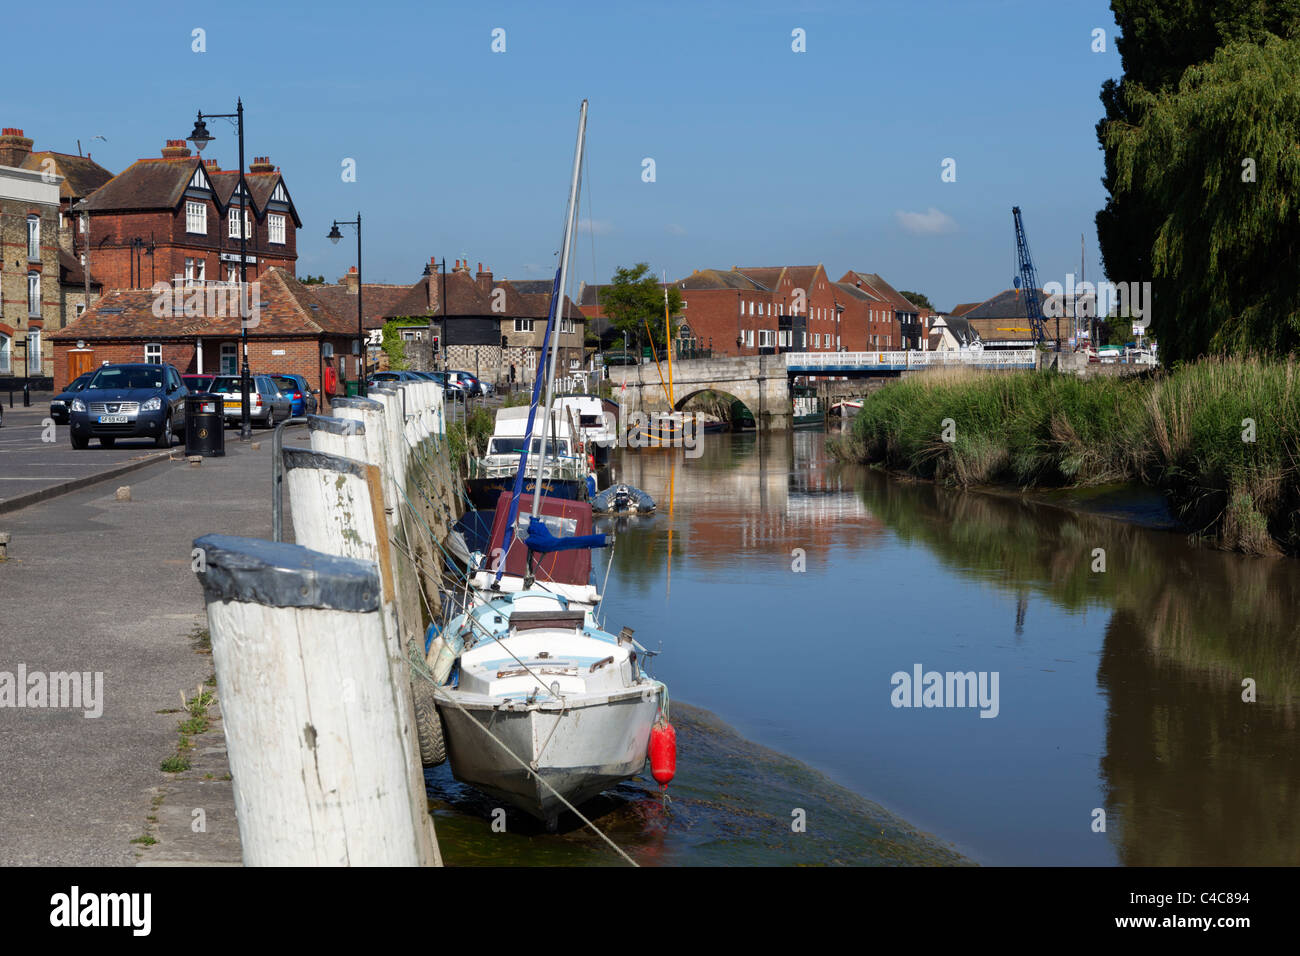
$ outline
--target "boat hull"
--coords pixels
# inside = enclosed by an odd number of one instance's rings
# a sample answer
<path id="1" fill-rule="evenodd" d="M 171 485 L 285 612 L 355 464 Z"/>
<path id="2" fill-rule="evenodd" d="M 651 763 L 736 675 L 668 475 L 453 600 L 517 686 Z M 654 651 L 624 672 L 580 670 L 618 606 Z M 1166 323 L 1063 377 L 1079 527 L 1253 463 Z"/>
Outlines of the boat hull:
<path id="1" fill-rule="evenodd" d="M 491 510 L 495 508 L 502 492 L 513 493 L 514 476 L 498 478 L 470 478 L 465 481 L 467 495 L 476 509 L 483 510 Z M 543 495 L 570 500 L 584 500 L 586 496 L 586 480 L 568 479 L 546 479 L 543 484 Z M 536 481 L 535 477 L 527 477 L 523 486 L 523 494 L 532 495 L 535 491 Z"/>
<path id="2" fill-rule="evenodd" d="M 555 702 L 502 709 L 499 701 L 472 695 L 458 696 L 459 708 L 449 699 L 458 692 L 444 688 L 439 690 L 439 709 L 444 725 L 450 766 L 456 779 L 502 800 L 549 824 L 566 808 L 552 788 L 575 806 L 644 770 L 650 732 L 659 709 L 659 694 L 633 690 L 618 694 L 568 698 L 564 707 Z M 547 787 L 537 780 L 485 733 L 485 727 L 514 753 L 535 767 Z"/>

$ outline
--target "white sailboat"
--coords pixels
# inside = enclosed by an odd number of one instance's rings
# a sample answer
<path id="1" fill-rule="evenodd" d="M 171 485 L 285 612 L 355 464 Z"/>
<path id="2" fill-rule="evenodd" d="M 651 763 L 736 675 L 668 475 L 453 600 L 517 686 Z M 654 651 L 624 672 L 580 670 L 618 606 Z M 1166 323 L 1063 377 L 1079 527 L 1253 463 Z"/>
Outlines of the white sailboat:
<path id="1" fill-rule="evenodd" d="M 585 137 L 587 102 L 582 104 L 560 265 L 555 283 L 546 340 L 546 396 L 539 404 L 540 366 L 511 499 L 502 496 L 496 510 L 506 509 L 503 556 L 476 575 L 467 593 L 468 605 L 432 642 L 428 655 L 449 759 L 454 777 L 518 807 L 554 826 L 559 813 L 642 771 L 654 750 L 655 778 L 666 784 L 675 758 L 675 737 L 666 716 L 667 689 L 643 670 L 647 655 L 627 627 L 615 636 L 598 624 L 599 597 L 592 588 L 568 591 L 544 571 L 548 560 L 582 548 L 604 547 L 605 535 L 573 535 L 578 521 L 565 518 L 564 509 L 586 509 L 587 529 L 590 525 L 590 505 L 566 500 L 556 508 L 543 509 L 544 495 L 529 495 L 530 513 L 517 521 L 533 438 L 533 413 L 542 409 L 537 473 L 544 484 L 548 474 L 548 418 L 552 414 L 557 352 L 552 335 L 567 279 Z M 509 564 L 520 543 L 527 557 L 521 566 Z"/>

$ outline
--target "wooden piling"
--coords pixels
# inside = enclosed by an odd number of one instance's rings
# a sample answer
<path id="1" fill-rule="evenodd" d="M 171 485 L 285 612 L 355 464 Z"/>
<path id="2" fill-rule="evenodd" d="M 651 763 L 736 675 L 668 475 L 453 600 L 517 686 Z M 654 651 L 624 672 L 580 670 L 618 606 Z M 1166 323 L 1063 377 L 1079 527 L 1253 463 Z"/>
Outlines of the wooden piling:
<path id="1" fill-rule="evenodd" d="M 439 859 L 427 808 L 411 794 L 408 749 L 401 724 L 406 714 L 384 631 L 383 584 L 378 563 L 326 554 L 297 545 L 209 534 L 193 542 L 203 557 L 198 575 L 203 585 L 232 775 L 244 862 L 248 865 L 418 865 Z"/>

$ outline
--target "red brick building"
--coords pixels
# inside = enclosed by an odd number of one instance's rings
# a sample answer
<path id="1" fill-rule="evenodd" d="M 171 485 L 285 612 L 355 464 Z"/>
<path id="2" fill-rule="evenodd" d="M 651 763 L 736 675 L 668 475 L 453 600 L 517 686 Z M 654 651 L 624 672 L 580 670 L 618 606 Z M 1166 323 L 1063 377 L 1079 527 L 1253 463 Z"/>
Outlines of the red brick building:
<path id="1" fill-rule="evenodd" d="M 898 349 L 920 349 L 924 347 L 928 332 L 921 315 L 922 310 L 903 296 L 878 274 L 849 270 L 840 281 L 841 284 L 848 284 L 864 290 L 883 305 L 870 307 L 872 315 L 883 315 L 889 331 L 884 332 L 886 344 Z"/>
<path id="2" fill-rule="evenodd" d="M 108 288 L 147 289 L 156 282 L 238 281 L 241 229 L 247 229 L 247 276 L 250 282 L 274 267 L 294 274 L 296 261 L 296 231 L 302 224 L 279 169 L 265 157 L 256 157 L 245 176 L 249 194 L 246 202 L 238 193 L 239 171 L 218 169 L 217 160 L 195 158 L 183 140 L 168 140 L 160 158 L 140 159 L 95 191 L 77 207 L 89 215 L 92 274 Z"/>
<path id="3" fill-rule="evenodd" d="M 151 290 L 109 290 L 88 312 L 50 338 L 54 345 L 54 388 L 59 391 L 76 375 L 108 362 L 157 362 L 171 364 L 183 373 L 238 374 L 241 353 L 239 308 L 234 294 L 225 300 L 226 288 L 214 283 L 185 290 L 182 295 L 166 301 Z M 313 389 L 321 392 L 323 409 L 329 411 L 328 395 L 342 393 L 346 379 L 357 377 L 357 357 L 351 353 L 356 336 L 356 313 L 345 309 L 340 313 L 333 297 L 312 286 L 305 286 L 283 269 L 272 268 L 257 277 L 251 313 L 257 322 L 248 329 L 250 369 L 253 374 L 302 374 Z"/>

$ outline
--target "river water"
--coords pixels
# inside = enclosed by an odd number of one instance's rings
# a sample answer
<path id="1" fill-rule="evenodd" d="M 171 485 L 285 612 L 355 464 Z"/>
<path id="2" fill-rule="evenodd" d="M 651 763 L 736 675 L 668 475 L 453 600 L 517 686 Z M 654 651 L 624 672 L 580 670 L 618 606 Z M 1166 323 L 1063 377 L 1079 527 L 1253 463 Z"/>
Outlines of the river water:
<path id="1" fill-rule="evenodd" d="M 671 688 L 679 737 L 678 775 L 665 806 L 649 778 L 625 784 L 590 808 L 601 827 L 641 863 L 1049 864 L 1300 864 L 1300 565 L 1292 560 L 1246 558 L 1194 546 L 1178 533 L 1021 500 L 906 482 L 831 460 L 821 431 L 775 436 L 707 435 L 700 458 L 687 459 L 680 450 L 622 450 L 615 463 L 618 478 L 650 492 L 661 505 L 656 517 L 619 522 L 607 598 L 610 629 L 631 625 L 644 645 L 662 651 L 654 670 Z M 441 767 L 427 774 L 443 852 L 451 863 L 618 863 L 597 838 L 572 820 L 555 836 L 514 815 L 501 835 L 489 827 L 490 806 Z M 904 693 L 895 674 L 979 674 L 986 706 L 894 706 L 924 703 L 920 689 Z M 930 703 L 960 703 L 942 693 Z"/>

